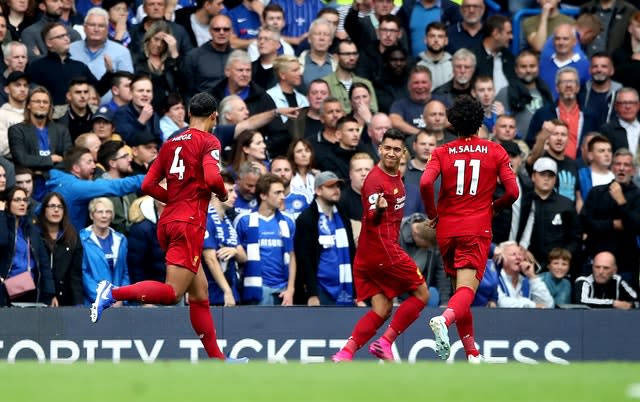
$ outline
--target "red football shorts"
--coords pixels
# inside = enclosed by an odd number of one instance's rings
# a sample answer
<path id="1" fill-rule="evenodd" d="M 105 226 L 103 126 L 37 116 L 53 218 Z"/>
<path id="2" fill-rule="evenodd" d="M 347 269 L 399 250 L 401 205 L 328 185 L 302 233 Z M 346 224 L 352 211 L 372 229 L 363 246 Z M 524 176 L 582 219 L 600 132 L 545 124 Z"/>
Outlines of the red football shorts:
<path id="1" fill-rule="evenodd" d="M 406 253 L 399 253 L 400 257 L 396 260 L 373 263 L 368 263 L 362 262 L 356 257 L 354 264 L 354 283 L 358 301 L 363 301 L 368 299 L 377 294 L 384 294 L 387 298 L 391 299 L 404 293 L 417 289 L 420 285 L 426 282 L 415 262 Z"/>
<path id="2" fill-rule="evenodd" d="M 458 237 L 437 238 L 444 264 L 444 269 L 448 276 L 456 277 L 456 269 L 471 268 L 476 270 L 476 277 L 480 282 L 484 274 L 489 252 L 491 242 L 491 238 L 487 237 L 471 236 L 462 236 Z"/>
<path id="3" fill-rule="evenodd" d="M 167 265 L 174 265 L 182 267 L 196 273 L 200 265 L 205 232 L 204 228 L 184 222 L 174 221 L 175 222 L 159 223 L 157 229 L 157 234 L 160 245 L 166 254 L 165 259 Z"/>

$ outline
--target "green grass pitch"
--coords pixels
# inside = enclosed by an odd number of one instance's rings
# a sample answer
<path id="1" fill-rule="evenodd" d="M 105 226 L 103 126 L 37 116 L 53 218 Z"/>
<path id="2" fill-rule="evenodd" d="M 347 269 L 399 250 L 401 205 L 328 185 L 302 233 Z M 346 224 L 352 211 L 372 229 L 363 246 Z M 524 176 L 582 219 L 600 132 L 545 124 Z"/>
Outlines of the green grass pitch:
<path id="1" fill-rule="evenodd" d="M 244 401 L 297 401 L 301 402 L 324 401 L 334 402 L 347 401 L 423 401 L 427 402 L 446 401 L 492 401 L 581 402 L 596 401 L 611 402 L 640 400 L 640 363 L 575 363 L 565 366 L 548 364 L 528 365 L 515 363 L 473 366 L 464 363 L 448 364 L 437 362 L 410 364 L 380 364 L 376 362 L 356 362 L 349 364 L 271 364 L 254 360 L 247 365 L 227 365 L 215 362 L 202 362 L 195 364 L 182 361 L 165 361 L 148 364 L 136 362 L 124 362 L 117 364 L 101 361 L 93 364 L 79 363 L 69 365 L 28 362 L 0 365 L 1 390 L 0 401 L 7 402 L 76 402 L 107 401 L 112 402 L 157 401 L 212 401 L 221 402 Z"/>

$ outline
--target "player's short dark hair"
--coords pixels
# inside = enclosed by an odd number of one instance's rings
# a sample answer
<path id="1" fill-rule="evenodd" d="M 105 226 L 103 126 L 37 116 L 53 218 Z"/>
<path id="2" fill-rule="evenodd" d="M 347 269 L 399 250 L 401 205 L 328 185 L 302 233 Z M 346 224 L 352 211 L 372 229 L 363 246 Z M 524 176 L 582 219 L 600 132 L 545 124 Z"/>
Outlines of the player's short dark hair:
<path id="1" fill-rule="evenodd" d="M 67 172 L 71 172 L 74 165 L 76 165 L 80 160 L 82 156 L 90 152 L 89 148 L 76 146 L 71 148 L 64 153 L 64 168 Z"/>
<path id="2" fill-rule="evenodd" d="M 126 145 L 123 141 L 114 141 L 110 140 L 103 143 L 100 147 L 98 151 L 97 156 L 98 162 L 105 168 L 103 169 L 109 170 L 109 162 L 117 157 L 118 151 Z"/>
<path id="3" fill-rule="evenodd" d="M 383 135 L 381 143 L 382 141 L 383 143 L 385 139 L 400 140 L 404 142 L 405 138 L 405 136 L 403 132 L 397 129 L 393 128 L 391 128 L 386 131 Z"/>
<path id="4" fill-rule="evenodd" d="M 447 112 L 447 116 L 449 121 L 452 125 L 459 136 L 465 137 L 469 137 L 477 133 L 483 123 L 484 117 L 483 107 L 479 101 L 469 95 L 461 95 L 455 98 L 454 104 Z"/>
<path id="5" fill-rule="evenodd" d="M 270 173 L 266 173 L 261 175 L 256 184 L 255 197 L 260 204 L 261 200 L 260 195 L 263 194 L 268 194 L 269 191 L 272 184 L 277 183 L 281 183 L 284 187 L 284 183 L 280 176 Z"/>
<path id="6" fill-rule="evenodd" d="M 189 115 L 195 117 L 209 117 L 213 113 L 217 111 L 217 99 L 208 93 L 204 92 L 200 92 L 192 97 L 189 103 Z"/>

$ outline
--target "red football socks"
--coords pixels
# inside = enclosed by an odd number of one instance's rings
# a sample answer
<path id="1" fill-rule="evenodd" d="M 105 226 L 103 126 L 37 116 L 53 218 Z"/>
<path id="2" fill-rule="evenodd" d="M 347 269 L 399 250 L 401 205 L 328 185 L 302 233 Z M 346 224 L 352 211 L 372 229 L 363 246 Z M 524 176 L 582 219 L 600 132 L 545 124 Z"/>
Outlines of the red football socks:
<path id="1" fill-rule="evenodd" d="M 393 343 L 397 337 L 399 335 L 403 332 L 419 317 L 420 313 L 424 308 L 426 304 L 416 297 L 415 296 L 411 296 L 402 302 L 394 315 L 389 327 L 384 332 L 383 337 L 391 343 Z"/>
<path id="2" fill-rule="evenodd" d="M 379 327 L 386 321 L 372 310 L 370 310 L 357 322 L 347 344 L 342 349 L 348 351 L 352 354 L 368 342 L 376 333 Z"/>
<path id="3" fill-rule="evenodd" d="M 176 295 L 173 287 L 165 283 L 148 280 L 135 283 L 135 284 L 112 289 L 112 297 L 117 300 L 136 301 L 140 303 L 168 305 L 172 305 L 176 303 Z"/>
<path id="4" fill-rule="evenodd" d="M 189 299 L 189 310 L 191 323 L 196 334 L 201 340 L 206 352 L 209 357 L 224 360 L 225 357 L 218 347 L 215 328 L 208 301 L 209 300 L 197 301 Z"/>
<path id="5" fill-rule="evenodd" d="M 447 327 L 454 323 L 459 318 L 469 313 L 471 305 L 475 296 L 474 291 L 468 287 L 464 286 L 457 289 L 454 294 L 450 299 L 447 308 L 442 315 L 445 318 Z"/>
<path id="6" fill-rule="evenodd" d="M 466 355 L 469 356 L 469 355 L 478 356 L 479 352 L 475 345 L 473 323 L 473 317 L 470 310 L 464 316 L 460 317 L 456 320 L 456 326 L 458 333 L 463 345 Z"/>

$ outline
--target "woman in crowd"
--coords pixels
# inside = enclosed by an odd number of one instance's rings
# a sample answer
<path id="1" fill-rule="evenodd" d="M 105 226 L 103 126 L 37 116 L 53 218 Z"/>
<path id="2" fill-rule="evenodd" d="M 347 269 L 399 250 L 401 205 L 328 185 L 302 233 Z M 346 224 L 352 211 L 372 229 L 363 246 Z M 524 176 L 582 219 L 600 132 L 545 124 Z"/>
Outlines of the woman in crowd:
<path id="1" fill-rule="evenodd" d="M 84 305 L 90 305 L 95 300 L 97 284 L 102 280 L 108 280 L 116 286 L 130 285 L 127 263 L 127 238 L 110 227 L 114 214 L 114 207 L 112 201 L 105 197 L 99 197 L 92 200 L 89 204 L 89 214 L 93 224 L 80 231 L 80 237 L 84 251 L 82 264 L 84 293 Z M 118 302 L 115 306 L 120 306 L 123 302 Z"/>
<path id="2" fill-rule="evenodd" d="M 352 109 L 351 116 L 356 119 L 361 129 L 365 129 L 366 125 L 370 123 L 373 113 L 371 109 L 371 94 L 369 88 L 365 83 L 357 82 L 353 83 L 349 91 L 349 98 Z"/>
<path id="3" fill-rule="evenodd" d="M 0 3 L 1 10 L 7 21 L 7 27 L 13 40 L 19 41 L 21 36 L 22 31 L 35 22 L 34 14 L 35 8 L 35 0 L 8 0 Z"/>
<path id="4" fill-rule="evenodd" d="M 266 153 L 266 145 L 264 141 L 264 138 L 260 132 L 251 130 L 247 130 L 239 134 L 236 138 L 233 146 L 230 170 L 234 175 L 238 171 L 240 166 L 246 161 L 250 162 L 255 166 L 259 168 L 263 174 L 269 172 L 269 164 Z"/>
<path id="5" fill-rule="evenodd" d="M 0 306 L 9 306 L 13 303 L 42 303 L 54 307 L 58 306 L 58 302 L 55 296 L 55 288 L 50 265 L 43 242 L 36 226 L 32 224 L 28 216 L 29 199 L 25 190 L 19 187 L 14 187 L 8 192 L 6 201 L 0 201 L 0 277 L 3 284 L 0 294 Z M 5 281 L 11 278 L 17 279 L 18 275 L 23 275 L 29 273 L 34 286 L 32 290 L 10 296 L 8 290 L 9 286 Z M 25 282 L 24 278 L 21 282 Z"/>
<path id="6" fill-rule="evenodd" d="M 83 304 L 82 270 L 82 263 L 83 249 L 77 232 L 70 221 L 67 206 L 62 196 L 55 192 L 50 192 L 43 199 L 41 208 L 37 217 L 37 221 L 53 274 L 57 299 L 60 306 L 75 306 Z"/>
<path id="7" fill-rule="evenodd" d="M 290 144 L 287 155 L 292 167 L 293 175 L 290 185 L 290 191 L 296 193 L 303 194 L 306 198 L 308 203 L 311 203 L 315 194 L 314 184 L 315 182 L 314 178 L 317 171 L 315 169 L 314 152 L 311 143 L 305 139 L 297 139 Z"/>
<path id="8" fill-rule="evenodd" d="M 178 130 L 187 126 L 188 125 L 185 121 L 185 107 L 181 96 L 175 92 L 165 98 L 162 110 L 163 116 L 160 120 L 160 128 L 162 132 L 163 142 L 167 140 L 172 134 Z"/>

